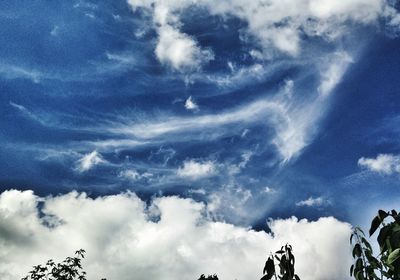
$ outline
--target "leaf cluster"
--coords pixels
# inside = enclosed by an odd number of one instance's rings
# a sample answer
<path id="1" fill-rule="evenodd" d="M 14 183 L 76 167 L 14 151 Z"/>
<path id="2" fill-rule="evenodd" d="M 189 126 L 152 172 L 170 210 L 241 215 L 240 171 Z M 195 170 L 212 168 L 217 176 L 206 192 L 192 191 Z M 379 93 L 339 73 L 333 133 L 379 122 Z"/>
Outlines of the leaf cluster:
<path id="1" fill-rule="evenodd" d="M 354 245 L 352 253 L 355 262 L 350 269 L 350 276 L 354 276 L 355 280 L 381 280 L 385 278 L 387 279 L 400 280 L 400 215 L 394 210 L 387 212 L 379 210 L 377 215 L 373 219 L 369 231 L 369 235 L 372 236 L 379 228 L 379 232 L 377 239 L 380 249 L 379 255 L 375 257 L 373 255 L 373 250 L 369 242 L 366 240 L 364 232 L 358 227 L 355 228 L 350 238 L 350 244 Z"/>
<path id="2" fill-rule="evenodd" d="M 34 266 L 27 276 L 20 280 L 86 280 L 86 272 L 82 268 L 82 261 L 84 258 L 85 250 L 81 249 L 76 251 L 74 257 L 68 257 L 60 263 L 57 263 L 52 260 L 48 260 L 45 265 L 38 265 Z M 105 278 L 101 280 L 106 280 Z"/>
<path id="3" fill-rule="evenodd" d="M 216 274 L 212 275 L 208 275 L 207 278 L 203 273 L 198 280 L 218 280 L 218 278 Z"/>
<path id="4" fill-rule="evenodd" d="M 277 279 L 282 280 L 301 280 L 295 273 L 295 258 L 292 252 L 292 246 L 288 244 L 284 246 L 282 246 L 280 250 L 276 251 L 274 255 L 270 255 L 265 264 L 263 271 L 263 277 L 259 280 L 270 280 L 273 276 L 277 280 Z M 275 266 L 279 266 L 279 273 L 276 272 Z M 274 264 L 276 260 L 277 264 Z"/>

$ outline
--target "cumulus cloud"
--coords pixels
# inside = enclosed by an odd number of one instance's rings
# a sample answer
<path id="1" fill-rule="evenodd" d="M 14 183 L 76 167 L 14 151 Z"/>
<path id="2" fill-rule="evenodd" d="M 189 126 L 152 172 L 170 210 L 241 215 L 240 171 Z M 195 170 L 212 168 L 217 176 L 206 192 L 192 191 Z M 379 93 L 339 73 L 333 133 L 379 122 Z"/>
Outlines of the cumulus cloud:
<path id="1" fill-rule="evenodd" d="M 259 279 L 263 263 L 269 252 L 277 249 L 288 242 L 293 245 L 296 261 L 296 268 L 300 277 L 305 280 L 346 279 L 351 258 L 348 238 L 351 232 L 350 225 L 330 217 L 311 222 L 294 218 L 270 221 L 269 225 L 271 233 L 253 230 L 211 220 L 206 214 L 207 208 L 204 204 L 176 197 L 161 197 L 154 200 L 148 206 L 133 193 L 129 193 L 93 198 L 74 192 L 59 196 L 42 198 L 34 195 L 32 191 L 20 191 L 13 190 L 3 192 L 0 196 L 0 278 L 6 280 L 19 279 L 30 270 L 31 266 L 45 261 L 50 258 L 59 260 L 73 253 L 75 249 L 86 248 L 87 254 L 84 264 L 89 279 L 98 279 L 102 278 L 128 280 L 135 274 L 135 279 L 142 280 L 153 279 L 158 280 L 195 279 L 202 273 L 217 273 L 221 279 Z M 40 212 L 38 206 L 41 202 Z"/>
<path id="2" fill-rule="evenodd" d="M 179 27 L 180 23 L 178 17 L 175 16 L 174 12 L 171 8 L 171 4 L 174 5 L 173 3 L 164 2 L 152 3 L 152 1 L 136 1 L 128 0 L 128 1 L 134 9 L 141 7 L 142 8 L 152 9 L 153 13 L 153 21 L 155 25 L 158 36 L 157 44 L 155 49 L 155 53 L 159 61 L 163 64 L 178 72 L 191 72 L 199 70 L 202 65 L 214 59 L 214 53 L 209 49 L 204 49 L 199 46 L 195 38 L 180 31 Z"/>
<path id="3" fill-rule="evenodd" d="M 330 204 L 330 201 L 322 197 L 318 197 L 314 198 L 315 197 L 309 197 L 308 199 L 300 201 L 296 203 L 296 206 L 300 206 L 315 207 L 324 206 Z"/>
<path id="4" fill-rule="evenodd" d="M 84 155 L 82 158 L 77 161 L 76 166 L 76 170 L 80 172 L 84 172 L 88 171 L 97 165 L 104 163 L 106 163 L 106 160 L 104 160 L 100 153 L 99 154 L 96 150 L 92 152 Z"/>
<path id="5" fill-rule="evenodd" d="M 191 72 L 199 69 L 201 65 L 213 59 L 214 55 L 210 50 L 202 50 L 193 38 L 181 32 L 172 26 L 167 25 L 158 28 L 159 36 L 158 42 L 155 51 L 157 57 L 159 61 L 175 70 L 182 72 Z"/>
<path id="6" fill-rule="evenodd" d="M 256 207 L 259 209 L 254 209 L 253 205 L 257 204 L 256 200 L 258 197 L 254 196 L 251 190 L 241 186 L 232 184 L 229 184 L 224 186 L 220 189 L 213 192 L 208 196 L 208 208 L 213 216 L 221 219 L 225 218 L 229 218 L 233 223 L 238 224 L 246 224 L 245 220 L 248 220 L 250 216 L 254 219 L 260 218 L 262 214 L 260 213 L 266 210 L 261 207 Z"/>
<path id="7" fill-rule="evenodd" d="M 400 173 L 400 156 L 396 155 L 388 154 L 378 154 L 376 158 L 367 158 L 363 157 L 358 160 L 358 165 L 371 171 L 374 172 L 385 174 L 389 175 L 395 173 Z"/>
<path id="8" fill-rule="evenodd" d="M 217 167 L 215 163 L 211 161 L 204 161 L 188 160 L 184 162 L 182 167 L 180 167 L 177 171 L 177 175 L 182 178 L 186 178 L 194 180 L 202 178 L 209 177 L 215 175 L 217 171 Z"/>
<path id="9" fill-rule="evenodd" d="M 295 6 L 291 0 L 275 0 L 266 2 L 262 0 L 253 1 L 237 0 L 224 0 L 216 2 L 210 0 L 190 1 L 192 0 L 174 1 L 154 0 L 140 1 L 128 0 L 134 9 L 141 8 L 152 10 L 154 15 L 154 20 L 159 23 L 173 22 L 179 24 L 179 17 L 188 7 L 193 6 L 206 8 L 210 14 L 225 17 L 233 16 L 247 23 L 245 40 L 250 41 L 249 37 L 254 37 L 262 50 L 258 56 L 270 57 L 272 49 L 294 56 L 300 52 L 303 34 L 313 37 L 319 37 L 331 42 L 346 33 L 346 25 L 349 21 L 361 25 L 376 23 L 380 17 L 389 17 L 394 22 L 396 12 L 392 10 L 386 0 L 362 0 L 344 1 L 328 0 L 324 1 L 306 0 L 297 1 Z"/>

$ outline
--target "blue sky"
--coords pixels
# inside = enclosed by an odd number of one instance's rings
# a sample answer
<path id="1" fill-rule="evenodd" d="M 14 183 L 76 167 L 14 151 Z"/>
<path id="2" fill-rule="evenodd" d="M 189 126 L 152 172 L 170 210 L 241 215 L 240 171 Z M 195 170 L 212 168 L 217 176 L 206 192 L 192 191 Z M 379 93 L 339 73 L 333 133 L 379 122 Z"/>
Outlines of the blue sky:
<path id="1" fill-rule="evenodd" d="M 81 1 L 36 1 L 21 3 L 7 1 L 0 3 L 0 111 L 0 190 L 32 190 L 40 197 L 63 195 L 72 191 L 85 192 L 93 198 L 129 192 L 137 194 L 144 203 L 171 196 L 204 204 L 214 221 L 223 221 L 238 226 L 266 229 L 266 219 L 305 218 L 312 220 L 332 216 L 340 221 L 366 226 L 375 209 L 393 207 L 400 201 L 399 90 L 400 48 L 398 2 L 375 0 L 331 1 L 270 1 L 189 1 Z"/>

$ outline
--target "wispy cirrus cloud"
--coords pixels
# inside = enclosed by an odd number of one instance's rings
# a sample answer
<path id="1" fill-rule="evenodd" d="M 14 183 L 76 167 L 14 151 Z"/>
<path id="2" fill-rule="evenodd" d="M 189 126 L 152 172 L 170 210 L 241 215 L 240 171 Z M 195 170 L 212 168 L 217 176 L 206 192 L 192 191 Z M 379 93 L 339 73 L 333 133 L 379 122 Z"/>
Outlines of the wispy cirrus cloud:
<path id="1" fill-rule="evenodd" d="M 35 114 L 33 113 L 24 106 L 11 101 L 9 102 L 10 106 L 11 106 L 19 111 L 25 116 L 28 118 L 38 122 L 42 124 L 43 125 L 45 125 L 45 122 L 39 117 Z"/>
<path id="2" fill-rule="evenodd" d="M 317 131 L 320 119 L 324 116 L 325 110 L 329 103 L 330 93 L 341 79 L 351 61 L 347 54 L 336 54 L 328 58 L 322 68 L 335 73 L 333 78 L 321 78 L 320 84 L 323 88 L 323 94 L 317 94 L 318 90 L 316 88 L 314 95 L 306 96 L 301 96 L 296 92 L 302 92 L 302 88 L 297 88 L 297 83 L 289 79 L 275 95 L 261 98 L 255 101 L 216 113 L 205 113 L 194 116 L 166 116 L 136 119 L 118 115 L 108 116 L 106 115 L 99 119 L 96 126 L 76 127 L 70 125 L 70 129 L 97 133 L 103 136 L 101 140 L 82 140 L 77 143 L 84 147 L 106 151 L 114 149 L 134 149 L 145 146 L 152 146 L 170 143 L 200 139 L 207 140 L 217 139 L 229 135 L 241 135 L 246 128 L 252 125 L 261 124 L 276 131 L 272 138 L 265 138 L 266 143 L 270 142 L 275 146 L 282 162 L 287 162 L 298 155 L 312 140 Z M 190 97 L 186 102 L 187 107 L 198 108 Z"/>
<path id="3" fill-rule="evenodd" d="M 44 79 L 48 78 L 46 74 L 38 70 L 33 68 L 2 63 L 1 65 L 0 63 L 0 76 L 7 79 L 26 79 L 30 80 L 35 83 L 39 83 L 42 79 Z"/>
<path id="4" fill-rule="evenodd" d="M 301 206 L 314 207 L 319 207 L 329 205 L 332 203 L 327 199 L 323 197 L 309 197 L 308 199 L 304 200 L 302 200 L 296 203 L 296 206 L 303 207 Z"/>
<path id="5" fill-rule="evenodd" d="M 82 173 L 85 172 L 86 172 L 98 165 L 107 163 L 107 161 L 103 159 L 103 157 L 97 151 L 93 151 L 90 153 L 86 154 L 80 159 L 76 162 L 76 170 Z"/>

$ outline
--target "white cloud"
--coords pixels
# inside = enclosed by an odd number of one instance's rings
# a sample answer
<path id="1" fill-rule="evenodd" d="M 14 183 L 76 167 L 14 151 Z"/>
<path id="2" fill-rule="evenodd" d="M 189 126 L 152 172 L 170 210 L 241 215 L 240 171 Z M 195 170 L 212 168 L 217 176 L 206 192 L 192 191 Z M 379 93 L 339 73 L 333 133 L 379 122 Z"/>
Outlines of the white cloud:
<path id="1" fill-rule="evenodd" d="M 183 166 L 178 169 L 177 171 L 177 175 L 182 178 L 186 178 L 194 180 L 202 178 L 209 177 L 215 175 L 217 171 L 217 167 L 215 163 L 211 161 L 206 161 L 186 160 L 188 161 L 184 161 Z"/>
<path id="2" fill-rule="evenodd" d="M 149 172 L 147 172 L 139 173 L 137 170 L 133 169 L 126 169 L 128 170 L 124 170 L 119 173 L 118 176 L 121 178 L 127 179 L 133 181 L 137 181 L 143 179 L 148 179 L 154 176 L 153 175 L 153 174 Z"/>
<path id="3" fill-rule="evenodd" d="M 250 161 L 254 154 L 252 151 L 246 151 L 241 154 L 241 160 L 240 162 L 236 164 L 232 164 L 228 166 L 228 173 L 232 175 L 235 174 L 239 173 L 242 169 L 246 168 L 247 165 Z"/>
<path id="4" fill-rule="evenodd" d="M 271 65 L 267 68 L 258 63 L 248 66 L 244 66 L 237 69 L 232 66 L 230 75 L 221 76 L 215 75 L 208 75 L 206 79 L 202 79 L 206 81 L 211 81 L 221 87 L 229 87 L 242 85 L 250 81 L 254 81 L 254 77 L 259 80 L 265 79 L 267 74 L 274 72 L 280 65 L 279 64 L 275 65 Z"/>
<path id="5" fill-rule="evenodd" d="M 33 113 L 24 106 L 10 101 L 9 104 L 14 108 L 18 110 L 25 116 L 30 119 L 38 122 L 43 125 L 46 125 L 46 122 L 45 122 L 39 117 L 35 114 Z"/>
<path id="6" fill-rule="evenodd" d="M 187 110 L 195 110 L 195 111 L 199 109 L 198 105 L 195 102 L 192 97 L 191 95 L 185 102 L 185 105 L 184 105 Z"/>
<path id="7" fill-rule="evenodd" d="M 277 193 L 277 190 L 271 187 L 267 186 L 265 187 L 263 192 L 269 194 L 273 194 Z"/>
<path id="8" fill-rule="evenodd" d="M 52 29 L 50 33 L 52 36 L 58 36 L 60 31 L 60 29 L 58 25 L 55 25 Z"/>
<path id="9" fill-rule="evenodd" d="M 8 79 L 28 79 L 35 83 L 39 83 L 42 79 L 48 78 L 45 74 L 35 69 L 31 69 L 31 68 L 14 65 L 4 64 L 0 64 L 0 75 L 5 78 Z"/>
<path id="10" fill-rule="evenodd" d="M 278 114 L 274 124 L 277 131 L 277 135 L 273 141 L 281 155 L 284 163 L 289 161 L 298 155 L 312 140 L 317 132 L 319 120 L 324 116 L 325 110 L 329 104 L 330 98 L 330 94 L 339 82 L 347 69 L 348 65 L 352 60 L 350 56 L 344 52 L 339 52 L 327 57 L 324 61 L 321 61 L 320 65 L 321 79 L 319 89 L 319 95 L 310 99 L 299 100 L 294 98 L 292 93 L 296 91 L 293 81 L 287 81 L 283 87 L 281 96 L 278 98 L 277 103 L 280 104 L 280 114 Z"/>
<path id="11" fill-rule="evenodd" d="M 199 189 L 191 189 L 188 191 L 190 194 L 205 195 L 206 193 L 205 189 L 201 188 Z"/>
<path id="12" fill-rule="evenodd" d="M 400 173 L 400 156 L 396 155 L 388 154 L 378 154 L 376 158 L 367 158 L 363 157 L 358 160 L 358 165 L 365 168 L 370 170 L 371 171 L 390 175 L 391 174 L 396 173 Z"/>
<path id="13" fill-rule="evenodd" d="M 173 117 L 165 118 L 161 121 L 147 122 L 140 123 L 136 122 L 131 124 L 124 125 L 116 124 L 111 128 L 107 128 L 111 132 L 121 134 L 129 135 L 144 139 L 149 139 L 158 137 L 170 133 L 180 133 L 183 131 L 187 134 L 192 131 L 204 130 L 231 124 L 234 123 L 248 123 L 256 121 L 266 117 L 271 114 L 277 113 L 279 106 L 280 105 L 270 100 L 259 100 L 234 110 L 227 111 L 216 114 L 212 114 L 190 117 Z"/>
<path id="14" fill-rule="evenodd" d="M 75 192 L 55 197 L 39 198 L 30 191 L 12 191 L 3 192 L 0 197 L 0 278 L 4 280 L 19 279 L 27 273 L 33 265 L 45 262 L 49 258 L 60 260 L 80 248 L 86 249 L 87 255 L 83 264 L 88 274 L 88 279 L 99 279 L 103 277 L 110 279 L 128 280 L 134 275 L 136 280 L 158 280 L 197 279 L 201 273 L 217 273 L 220 279 L 234 279 L 243 280 L 260 278 L 264 261 L 270 251 L 274 251 L 288 242 L 293 245 L 296 262 L 296 270 L 303 280 L 347 279 L 351 256 L 348 240 L 351 230 L 350 225 L 329 217 L 312 222 L 294 218 L 270 221 L 270 234 L 211 220 L 205 213 L 207 209 L 204 204 L 176 197 L 163 197 L 155 199 L 149 206 L 135 195 L 131 193 L 100 197 L 93 199 Z M 41 215 L 37 207 L 39 202 L 43 202 Z M 160 219 L 155 222 L 154 215 L 159 215 Z M 53 224 L 51 229 L 44 224 Z"/>
<path id="15" fill-rule="evenodd" d="M 160 24 L 172 23 L 179 25 L 179 18 L 186 8 L 193 6 L 206 8 L 210 14 L 220 16 L 225 18 L 231 16 L 241 19 L 247 23 L 246 36 L 243 38 L 254 37 L 262 49 L 262 52 L 258 52 L 258 56 L 269 57 L 274 54 L 274 49 L 295 57 L 300 52 L 303 34 L 320 37 L 332 42 L 346 32 L 349 21 L 359 24 L 374 24 L 381 17 L 388 17 L 392 19 L 396 13 L 385 0 L 359 0 L 345 1 L 327 0 L 323 1 L 313 0 L 299 0 L 294 6 L 292 0 L 274 0 L 266 2 L 262 0 L 251 1 L 241 0 L 222 0 L 217 2 L 210 0 L 193 1 L 189 0 L 158 0 L 138 1 L 128 0 L 133 9 L 144 8 L 153 10 L 154 21 Z"/>
<path id="16" fill-rule="evenodd" d="M 135 181 L 139 179 L 140 179 L 141 175 L 136 170 L 133 169 L 121 171 L 118 176 L 120 177 Z"/>
<path id="17" fill-rule="evenodd" d="M 250 124 L 263 123 L 267 126 L 271 127 L 275 130 L 275 134 L 271 141 L 276 147 L 282 161 L 287 162 L 299 154 L 312 140 L 316 132 L 318 122 L 324 113 L 328 96 L 318 96 L 313 99 L 307 100 L 297 99 L 288 94 L 288 85 L 286 82 L 281 92 L 274 97 L 267 97 L 241 106 L 237 108 L 220 112 L 220 113 L 189 117 L 165 117 L 159 121 L 141 122 L 127 120 L 123 125 L 116 123 L 105 129 L 114 134 L 133 136 L 139 139 L 143 139 L 155 141 L 160 139 L 161 135 L 163 141 L 173 138 L 173 139 L 182 141 L 198 137 L 205 137 L 216 138 L 227 134 L 240 133 Z M 173 133 L 181 136 L 179 137 L 172 137 Z M 201 130 L 202 133 L 194 133 Z M 235 124 L 234 128 L 230 127 Z M 292 87 L 291 91 L 295 91 Z"/>
<path id="18" fill-rule="evenodd" d="M 111 139 L 82 143 L 93 149 L 105 150 L 129 147 L 133 148 L 146 145 L 162 145 L 163 143 L 187 141 L 198 139 L 212 140 L 231 135 L 247 134 L 249 126 L 257 124 L 263 124 L 267 127 L 271 128 L 274 133 L 271 137 L 264 140 L 274 145 L 277 151 L 278 159 L 281 163 L 286 163 L 295 158 L 310 144 L 317 133 L 319 122 L 324 115 L 329 103 L 332 91 L 340 81 L 351 61 L 350 56 L 345 52 L 337 52 L 320 60 L 318 68 L 321 78 L 318 89 L 314 89 L 312 93 L 304 92 L 300 85 L 302 81 L 285 80 L 275 95 L 270 94 L 252 102 L 218 112 L 191 116 L 170 116 L 168 111 L 155 118 L 148 119 L 142 116 L 138 117 L 117 116 L 112 120 L 104 120 L 105 126 L 100 125 L 93 128 L 86 128 L 97 132 L 101 131 L 110 135 Z M 194 108 L 198 105 L 190 98 L 185 102 L 186 108 Z"/>
<path id="19" fill-rule="evenodd" d="M 261 212 L 265 211 L 265 209 L 260 209 L 263 207 L 256 207 L 259 209 L 254 209 L 254 204 L 256 204 L 256 200 L 258 197 L 253 196 L 252 192 L 250 189 L 240 186 L 232 184 L 229 184 L 224 186 L 220 189 L 213 192 L 208 196 L 208 209 L 211 215 L 217 217 L 217 219 L 228 219 L 236 224 L 246 224 L 245 220 L 248 220 L 250 216 L 255 220 L 260 217 Z"/>
<path id="20" fill-rule="evenodd" d="M 203 64 L 208 62 L 214 59 L 214 55 L 212 51 L 207 49 L 202 49 L 194 38 L 184 33 L 179 30 L 179 20 L 172 12 L 169 3 L 163 3 L 161 2 L 156 5 L 152 5 L 151 1 L 131 1 L 127 1 L 131 4 L 133 8 L 140 7 L 144 7 L 148 8 L 152 6 L 154 7 L 153 14 L 153 20 L 157 27 L 156 30 L 158 34 L 158 41 L 155 49 L 155 53 L 159 61 L 170 68 L 179 72 L 191 72 L 199 70 Z"/>
<path id="21" fill-rule="evenodd" d="M 341 80 L 349 65 L 353 61 L 351 57 L 347 53 L 342 51 L 343 52 L 338 52 L 333 55 L 330 63 L 328 63 L 326 68 L 321 70 L 321 81 L 320 85 L 318 89 L 321 95 L 325 96 L 332 92 L 332 91 Z"/>
<path id="22" fill-rule="evenodd" d="M 76 170 L 80 172 L 84 172 L 88 171 L 97 165 L 104 163 L 107 163 L 97 151 L 93 151 L 93 152 L 86 154 L 80 159 L 77 162 Z"/>
<path id="23" fill-rule="evenodd" d="M 158 28 L 159 37 L 155 52 L 157 57 L 161 63 L 166 65 L 179 72 L 190 72 L 198 70 L 201 66 L 203 64 L 213 59 L 214 57 L 213 53 L 209 50 L 203 50 L 198 46 L 196 41 L 191 37 L 181 32 L 175 27 L 169 25 L 165 25 Z"/>
<path id="24" fill-rule="evenodd" d="M 296 206 L 300 206 L 315 207 L 324 206 L 330 204 L 330 201 L 322 197 L 318 197 L 314 198 L 315 197 L 309 197 L 308 199 L 300 201 L 296 203 Z"/>
<path id="25" fill-rule="evenodd" d="M 123 65 L 133 65 L 136 63 L 136 59 L 135 58 L 132 54 L 126 53 L 112 53 L 106 52 L 106 55 L 107 59 L 118 62 L 119 63 Z"/>

